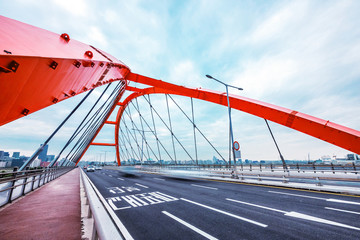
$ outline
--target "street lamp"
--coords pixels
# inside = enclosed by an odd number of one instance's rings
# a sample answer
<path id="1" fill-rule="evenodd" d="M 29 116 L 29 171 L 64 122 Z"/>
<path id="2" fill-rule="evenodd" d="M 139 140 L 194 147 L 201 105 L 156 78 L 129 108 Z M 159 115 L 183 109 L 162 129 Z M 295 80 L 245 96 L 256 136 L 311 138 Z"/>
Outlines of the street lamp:
<path id="1" fill-rule="evenodd" d="M 234 167 L 236 167 L 236 162 L 235 153 L 233 145 L 234 140 L 233 138 L 233 134 L 231 116 L 231 111 L 229 98 L 228 89 L 229 87 L 234 88 L 238 90 L 243 90 L 243 88 L 241 88 L 231 85 L 225 83 L 209 75 L 206 75 L 207 78 L 212 79 L 224 85 L 225 85 L 226 89 L 227 99 L 228 106 L 229 122 L 230 135 L 229 138 L 229 150 L 231 147 L 234 161 Z M 229 166 L 231 166 L 231 156 L 229 153 Z M 235 174 L 236 176 L 236 173 Z"/>

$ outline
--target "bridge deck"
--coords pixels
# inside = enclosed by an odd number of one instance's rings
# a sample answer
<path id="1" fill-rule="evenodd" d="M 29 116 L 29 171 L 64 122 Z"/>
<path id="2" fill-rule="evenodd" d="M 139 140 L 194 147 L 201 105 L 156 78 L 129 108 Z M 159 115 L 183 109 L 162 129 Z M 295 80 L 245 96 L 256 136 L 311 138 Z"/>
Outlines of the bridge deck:
<path id="1" fill-rule="evenodd" d="M 6 207 L 0 211 L 0 235 L 2 239 L 81 239 L 81 219 L 80 190 L 79 169 L 75 169 L 53 181 L 50 182 L 36 191 Z"/>

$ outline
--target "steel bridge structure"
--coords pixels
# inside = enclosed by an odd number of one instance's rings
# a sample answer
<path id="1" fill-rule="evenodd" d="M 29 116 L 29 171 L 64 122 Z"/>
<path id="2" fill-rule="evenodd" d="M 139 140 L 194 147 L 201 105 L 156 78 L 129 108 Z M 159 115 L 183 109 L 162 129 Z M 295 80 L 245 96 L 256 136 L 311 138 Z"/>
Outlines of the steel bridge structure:
<path id="1" fill-rule="evenodd" d="M 226 93 L 218 91 L 182 86 L 135 73 L 124 63 L 107 53 L 93 46 L 82 43 L 73 39 L 66 33 L 53 33 L 15 20 L 0 16 L 0 26 L 8 31 L 1 31 L 0 36 L 0 113 L 0 126 L 82 93 L 87 92 L 104 85 L 114 84 L 116 85 L 107 102 L 92 115 L 89 113 L 70 139 L 66 146 L 82 131 L 82 136 L 69 158 L 73 165 L 77 165 L 90 146 L 95 145 L 114 147 L 116 151 L 116 159 L 119 166 L 122 158 L 128 157 L 124 149 L 120 146 L 126 146 L 126 141 L 131 141 L 129 133 L 127 140 L 121 136 L 126 135 L 121 129 L 121 123 L 130 105 L 136 106 L 137 101 L 140 97 L 144 98 L 151 108 L 151 114 L 156 113 L 149 96 L 155 94 L 162 94 L 166 96 L 177 95 L 192 99 L 197 99 L 228 107 Z M 306 134 L 355 153 L 360 154 L 360 131 L 356 130 L 322 119 L 293 110 L 237 95 L 231 94 L 229 98 L 231 109 L 241 111 L 273 122 Z M 113 143 L 93 142 L 104 125 L 114 125 L 115 138 Z M 156 129 L 151 127 L 145 120 L 141 120 L 142 124 L 147 124 L 159 147 L 160 142 L 156 134 Z M 118 108 L 115 121 L 110 121 L 109 116 Z M 176 140 L 172 130 L 171 123 L 168 127 L 172 141 Z M 136 127 L 145 139 L 145 128 Z M 194 134 L 196 125 L 191 117 L 186 116 L 194 127 Z M 143 88 L 131 86 L 131 83 L 139 83 Z M 34 154 L 34 159 L 41 149 Z"/>

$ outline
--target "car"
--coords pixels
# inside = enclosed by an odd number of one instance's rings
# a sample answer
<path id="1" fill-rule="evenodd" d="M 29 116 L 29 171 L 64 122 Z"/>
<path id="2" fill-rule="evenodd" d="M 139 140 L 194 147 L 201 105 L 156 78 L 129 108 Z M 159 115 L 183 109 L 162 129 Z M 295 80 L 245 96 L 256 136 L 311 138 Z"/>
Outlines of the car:
<path id="1" fill-rule="evenodd" d="M 87 172 L 94 172 L 95 171 L 95 167 L 93 166 L 88 166 L 87 168 Z"/>
<path id="2" fill-rule="evenodd" d="M 102 170 L 102 167 L 101 166 L 97 166 L 96 165 L 95 170 Z"/>

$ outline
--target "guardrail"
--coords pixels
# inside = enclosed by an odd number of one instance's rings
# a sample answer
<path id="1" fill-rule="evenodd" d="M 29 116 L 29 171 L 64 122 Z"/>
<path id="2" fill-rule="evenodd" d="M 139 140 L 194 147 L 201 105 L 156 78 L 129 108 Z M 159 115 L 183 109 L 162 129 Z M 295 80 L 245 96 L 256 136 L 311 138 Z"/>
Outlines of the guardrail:
<path id="1" fill-rule="evenodd" d="M 136 168 L 142 171 L 162 174 L 175 177 L 197 177 L 204 178 L 208 177 L 223 178 L 230 178 L 242 180 L 248 179 L 260 182 L 264 180 L 286 183 L 292 182 L 314 184 L 321 187 L 322 182 L 330 183 L 334 185 L 346 186 L 350 186 L 350 185 L 358 187 L 360 186 L 360 166 L 324 165 L 298 165 L 287 165 L 287 170 L 281 165 L 239 165 L 235 167 L 236 168 L 223 165 L 174 165 L 152 166 L 148 165 L 136 166 Z"/>
<path id="2" fill-rule="evenodd" d="M 87 217 L 90 218 L 92 217 L 94 221 L 92 234 L 91 239 L 94 240 L 99 239 L 103 240 L 124 239 L 129 240 L 133 240 L 133 239 L 125 227 L 113 211 L 107 202 L 98 190 L 81 168 L 81 178 L 85 191 L 86 199 L 86 203 L 88 206 L 88 212 Z"/>
<path id="3" fill-rule="evenodd" d="M 56 167 L 52 168 L 46 168 L 30 170 L 21 171 L 17 171 L 17 168 L 14 168 L 13 172 L 0 173 L 0 207 L 5 205 L 22 196 L 23 196 L 32 191 L 55 179 L 69 171 L 73 169 L 73 167 Z"/>

